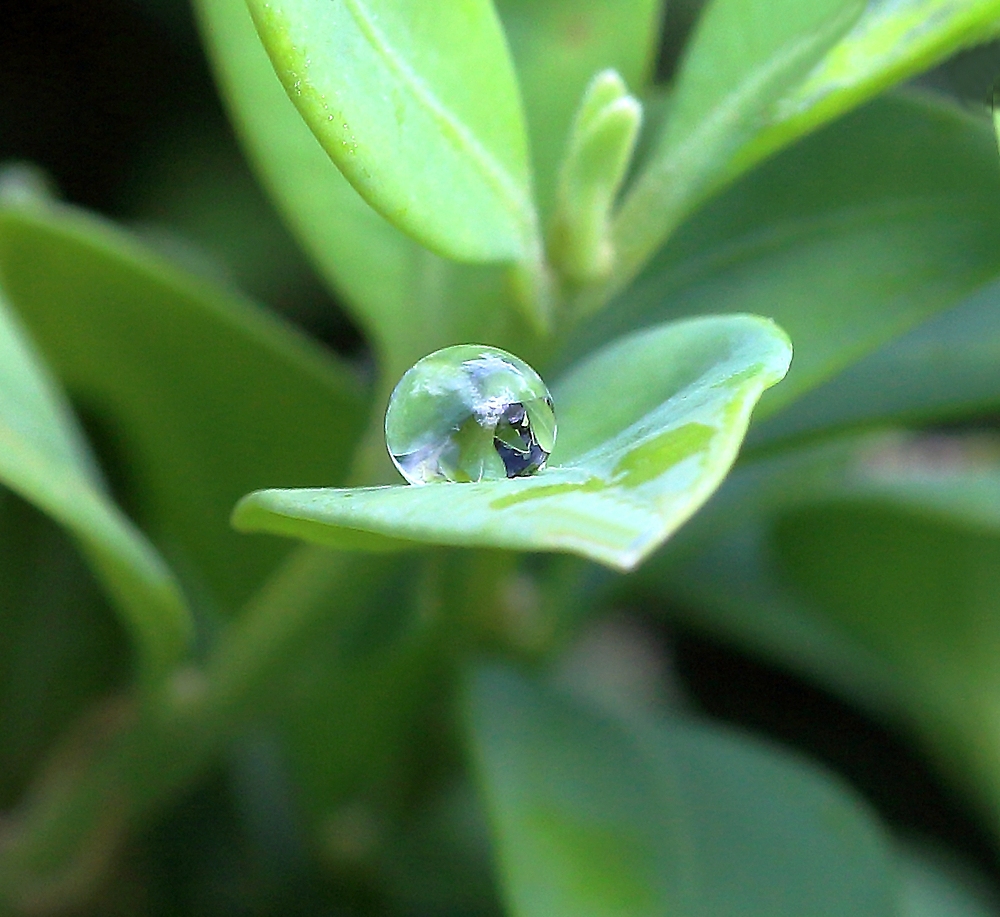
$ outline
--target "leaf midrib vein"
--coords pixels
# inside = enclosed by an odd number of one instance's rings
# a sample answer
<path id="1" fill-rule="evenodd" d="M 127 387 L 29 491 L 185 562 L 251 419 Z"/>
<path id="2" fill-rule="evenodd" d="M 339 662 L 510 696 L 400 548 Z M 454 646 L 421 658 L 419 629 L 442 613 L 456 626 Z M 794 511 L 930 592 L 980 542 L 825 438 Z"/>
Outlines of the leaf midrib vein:
<path id="1" fill-rule="evenodd" d="M 467 154 L 477 170 L 513 214 L 526 238 L 532 235 L 531 207 L 527 198 L 507 170 L 483 145 L 466 125 L 455 116 L 396 50 L 378 27 L 363 0 L 344 0 L 347 9 L 361 33 L 378 56 L 440 127 L 453 146 Z"/>

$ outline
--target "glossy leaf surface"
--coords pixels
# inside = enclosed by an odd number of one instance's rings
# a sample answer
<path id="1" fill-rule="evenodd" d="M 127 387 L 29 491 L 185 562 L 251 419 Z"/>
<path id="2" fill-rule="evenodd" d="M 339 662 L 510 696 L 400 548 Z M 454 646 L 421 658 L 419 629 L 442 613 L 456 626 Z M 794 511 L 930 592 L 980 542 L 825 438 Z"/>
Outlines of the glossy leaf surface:
<path id="1" fill-rule="evenodd" d="M 539 208 L 546 220 L 551 213 L 559 163 L 563 157 L 575 111 L 592 76 L 608 67 L 616 70 L 633 93 L 641 92 L 651 80 L 662 14 L 661 0 L 498 0 L 496 5 L 506 31 L 517 68 L 530 134 Z"/>
<path id="2" fill-rule="evenodd" d="M 198 0 L 196 6 L 221 89 L 254 163 L 305 249 L 369 336 L 383 362 L 382 369 L 397 376 L 422 355 L 449 344 L 484 337 L 508 344 L 509 311 L 497 269 L 455 264 L 429 252 L 383 218 L 359 196 L 321 148 L 283 89 L 256 33 L 245 0 Z"/>
<path id="3" fill-rule="evenodd" d="M 855 21 L 864 7 L 863 0 L 826 0 L 805 4 L 792 0 L 764 3 L 747 3 L 743 0 L 714 0 L 706 6 L 685 53 L 664 128 L 622 204 L 614 226 L 615 245 L 620 259 L 613 285 L 624 286 L 725 172 L 736 153 L 758 133 L 762 116 L 774 102 L 800 81 Z"/>
<path id="4" fill-rule="evenodd" d="M 805 762 L 733 733 L 682 720 L 620 722 L 498 668 L 479 669 L 472 680 L 468 706 L 475 758 L 495 835 L 500 872 L 514 917 L 640 917 L 713 914 L 717 917 L 837 917 L 896 914 L 893 865 L 880 833 L 863 806 L 830 778 Z"/>
<path id="5" fill-rule="evenodd" d="M 489 0 L 463 0 L 441 6 L 414 5 L 393 0 L 269 0 L 249 0 L 250 11 L 280 79 L 317 139 L 358 192 L 391 222 L 438 252 L 464 260 L 518 260 L 537 246 L 537 222 L 531 197 L 527 144 L 516 80 L 499 21 Z"/>
<path id="6" fill-rule="evenodd" d="M 996 0 L 903 0 L 896 2 L 881 1 L 867 4 L 864 12 L 852 28 L 830 51 L 802 83 L 798 85 L 775 105 L 770 114 L 770 123 L 733 163 L 733 174 L 744 170 L 764 156 L 788 144 L 794 139 L 875 96 L 883 90 L 939 63 L 962 49 L 990 40 L 1000 33 L 1000 2 Z"/>
<path id="7" fill-rule="evenodd" d="M 194 626 L 177 582 L 161 556 L 109 497 L 91 454 L 64 397 L 44 367 L 14 315 L 0 301 L 0 481 L 64 526 L 76 539 L 119 610 L 137 648 L 139 675 L 148 682 L 161 674 L 186 652 Z M 6 269 L 6 259 L 0 258 L 0 264 Z"/>
<path id="8" fill-rule="evenodd" d="M 625 338 L 596 353 L 552 388 L 560 434 L 547 468 L 533 477 L 476 483 L 319 490 L 268 490 L 246 496 L 234 512 L 234 523 L 240 530 L 276 532 L 332 546 L 383 549 L 402 546 L 399 541 L 573 552 L 622 569 L 633 567 L 687 519 L 718 485 L 734 459 L 760 392 L 783 377 L 792 353 L 786 337 L 771 322 L 747 315 L 666 324 Z"/>
<path id="9" fill-rule="evenodd" d="M 183 275 L 105 223 L 69 208 L 43 204 L 0 212 L 0 262 L 9 296 L 41 349 L 65 385 L 105 437 L 109 456 L 137 518 L 200 596 L 227 609 L 249 594 L 288 549 L 278 542 L 249 544 L 230 531 L 227 522 L 232 503 L 246 488 L 280 481 L 317 484 L 342 478 L 365 415 L 363 393 L 352 375 L 316 346 L 246 301 Z"/>
<path id="10" fill-rule="evenodd" d="M 996 167 L 996 143 L 988 123 L 933 97 L 907 95 L 882 98 L 795 147 L 765 165 L 695 217 L 659 255 L 633 288 L 580 333 L 570 352 L 585 352 L 611 336 L 641 325 L 693 313 L 748 310 L 773 316 L 795 341 L 796 360 L 786 383 L 765 398 L 761 414 L 773 413 L 825 379 L 928 318 L 956 304 L 1000 272 L 1000 172 Z"/>

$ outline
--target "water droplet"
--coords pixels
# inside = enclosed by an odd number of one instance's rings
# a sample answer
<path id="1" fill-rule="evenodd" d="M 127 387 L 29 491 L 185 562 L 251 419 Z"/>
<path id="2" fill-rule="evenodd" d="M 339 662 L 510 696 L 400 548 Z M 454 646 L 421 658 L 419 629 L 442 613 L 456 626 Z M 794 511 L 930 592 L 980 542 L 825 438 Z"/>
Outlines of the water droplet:
<path id="1" fill-rule="evenodd" d="M 437 481 L 470 482 L 532 475 L 544 467 L 556 439 L 556 421 L 550 393 L 536 371 L 515 356 L 498 349 L 480 345 L 457 345 L 440 350 L 418 361 L 400 380 L 390 398 L 385 424 L 387 448 L 394 463 L 407 482 L 421 484 Z"/>

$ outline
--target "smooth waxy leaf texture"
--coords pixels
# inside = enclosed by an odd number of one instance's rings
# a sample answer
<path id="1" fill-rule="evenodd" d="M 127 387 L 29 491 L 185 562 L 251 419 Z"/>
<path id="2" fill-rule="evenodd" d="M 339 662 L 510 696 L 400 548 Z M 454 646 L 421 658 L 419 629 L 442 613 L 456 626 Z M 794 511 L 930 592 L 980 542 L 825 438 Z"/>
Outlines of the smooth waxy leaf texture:
<path id="1" fill-rule="evenodd" d="M 686 52 L 664 128 L 622 204 L 614 225 L 614 243 L 619 260 L 611 288 L 621 289 L 723 175 L 737 152 L 757 135 L 763 113 L 803 77 L 856 20 L 864 6 L 863 0 L 825 0 L 804 4 L 794 0 L 766 3 L 747 3 L 743 0 L 715 0 L 707 5 Z"/>
<path id="2" fill-rule="evenodd" d="M 288 550 L 277 542 L 249 545 L 227 526 L 232 502 L 248 489 L 281 480 L 305 485 L 343 478 L 365 416 L 365 398 L 355 378 L 320 349 L 269 314 L 218 288 L 189 278 L 139 246 L 125 233 L 71 208 L 42 204 L 0 211 L 0 263 L 7 292 L 42 352 L 104 437 L 110 460 L 137 520 L 163 550 L 195 594 L 212 606 L 230 610 L 247 596 Z"/>
<path id="3" fill-rule="evenodd" d="M 549 254 L 554 265 L 572 281 L 582 283 L 602 279 L 612 270 L 614 254 L 609 237 L 609 218 L 616 196 L 630 164 L 641 121 L 642 108 L 638 100 L 628 94 L 626 86 L 614 70 L 600 72 L 589 84 L 576 116 L 560 171 L 556 207 L 549 235 Z"/>
<path id="4" fill-rule="evenodd" d="M 958 306 L 871 354 L 763 423 L 755 426 L 748 439 L 748 445 L 786 443 L 790 439 L 856 427 L 898 423 L 919 424 L 970 419 L 1000 408 L 1000 284 L 992 283 Z"/>
<path id="5" fill-rule="evenodd" d="M 498 0 L 496 5 L 506 31 L 517 68 L 530 134 L 539 208 L 546 222 L 552 210 L 559 163 L 564 155 L 574 115 L 590 79 L 602 69 L 615 69 L 633 92 L 640 93 L 651 81 L 662 14 L 661 0 Z"/>
<path id="6" fill-rule="evenodd" d="M 156 550 L 109 497 L 94 460 L 64 398 L 48 374 L 16 319 L 0 300 L 0 481 L 57 521 L 73 535 L 115 603 L 137 647 L 139 677 L 152 682 L 185 653 L 193 633 L 192 619 L 173 575 Z"/>
<path id="7" fill-rule="evenodd" d="M 463 0 L 442 5 L 413 4 L 390 0 L 248 0 L 255 23 L 282 82 L 317 139 L 358 192 L 387 219 L 436 251 L 465 261 L 519 260 L 536 255 L 539 242 L 536 216 L 531 198 L 527 144 L 516 80 L 499 21 L 489 0 Z"/>
<path id="8" fill-rule="evenodd" d="M 767 163 L 692 220 L 660 254 L 629 292 L 581 331 L 570 352 L 586 352 L 602 341 L 638 326 L 688 314 L 747 310 L 773 316 L 795 341 L 796 360 L 786 383 L 764 398 L 761 415 L 774 413 L 808 390 L 924 320 L 956 304 L 1000 272 L 1000 172 L 996 168 L 997 146 L 987 123 L 933 97 L 907 94 L 880 99 Z"/>
<path id="9" fill-rule="evenodd" d="M 792 353 L 785 335 L 769 321 L 747 315 L 674 323 L 629 336 L 596 353 L 552 388 L 560 431 L 547 468 L 533 477 L 474 483 L 346 489 L 268 490 L 246 496 L 235 509 L 234 524 L 243 531 L 271 531 L 334 546 L 382 549 L 402 546 L 401 541 L 574 552 L 622 569 L 632 568 L 688 518 L 718 485 L 733 461 L 760 393 L 783 377 Z"/>
<path id="10" fill-rule="evenodd" d="M 850 917 L 896 914 L 893 864 L 880 832 L 862 805 L 837 784 L 809 764 L 735 734 L 684 721 L 617 721 L 496 667 L 476 672 L 467 701 L 475 759 L 494 831 L 502 881 L 513 917 L 653 917 L 657 915 L 732 917 Z"/>
<path id="11" fill-rule="evenodd" d="M 932 67 L 963 48 L 988 41 L 1000 33 L 1000 2 L 996 0 L 904 0 L 897 2 L 880 1 L 868 4 L 853 28 L 832 48 L 806 79 L 784 96 L 771 110 L 770 123 L 735 159 L 730 174 L 737 174 L 770 153 L 788 144 L 794 139 L 871 98 L 887 88 Z"/>
<path id="12" fill-rule="evenodd" d="M 440 347 L 460 341 L 485 337 L 513 347 L 509 325 L 515 324 L 497 268 L 450 263 L 417 244 L 372 209 L 349 184 L 317 142 L 282 87 L 256 33 L 245 0 L 197 0 L 203 35 L 215 64 L 216 75 L 251 158 L 305 249 L 373 341 L 384 371 L 396 377 L 420 357 Z"/>

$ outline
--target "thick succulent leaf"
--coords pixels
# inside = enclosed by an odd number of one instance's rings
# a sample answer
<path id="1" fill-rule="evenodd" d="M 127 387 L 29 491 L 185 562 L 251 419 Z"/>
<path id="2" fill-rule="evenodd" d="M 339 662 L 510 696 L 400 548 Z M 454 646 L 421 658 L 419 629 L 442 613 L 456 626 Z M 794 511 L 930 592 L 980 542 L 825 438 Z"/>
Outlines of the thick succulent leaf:
<path id="1" fill-rule="evenodd" d="M 748 310 L 774 317 L 796 342 L 796 360 L 787 382 L 763 400 L 761 415 L 771 414 L 866 354 L 957 303 L 1000 272 L 1000 171 L 996 166 L 996 143 L 988 123 L 931 96 L 907 95 L 882 98 L 775 158 L 704 210 L 678 234 L 625 296 L 580 331 L 569 353 L 585 352 L 612 336 L 645 324 L 694 313 Z"/>
<path id="2" fill-rule="evenodd" d="M 283 89 L 255 31 L 245 0 L 196 0 L 203 33 L 223 94 L 253 163 L 306 251 L 343 300 L 372 340 L 382 360 L 382 370 L 397 377 L 419 357 L 443 346 L 483 336 L 513 346 L 507 327 L 512 315 L 497 269 L 455 264 L 431 253 L 390 224 L 359 196 L 319 145 Z"/>
<path id="3" fill-rule="evenodd" d="M 524 100 L 540 211 L 546 219 L 551 213 L 558 167 L 563 156 L 575 111 L 591 78 L 599 71 L 613 67 L 632 92 L 639 92 L 650 82 L 663 12 L 660 0 L 498 0 L 496 5 L 510 43 Z"/>
<path id="4" fill-rule="evenodd" d="M 730 175 L 738 174 L 768 154 L 873 97 L 890 86 L 923 72 L 964 48 L 990 40 L 1000 33 L 1000 1 L 991 0 L 879 0 L 869 3 L 852 29 L 835 45 L 803 82 L 797 85 L 771 109 L 769 123 L 733 163 Z"/>
<path id="5" fill-rule="evenodd" d="M 864 426 L 899 423 L 924 424 L 967 419 L 996 412 L 1000 407 L 1000 284 L 992 283 L 953 309 L 897 339 L 853 365 L 762 424 L 756 424 L 748 437 L 748 446 L 786 444 L 790 439 Z"/>
<path id="6" fill-rule="evenodd" d="M 774 0 L 768 3 L 748 3 L 743 0 L 714 0 L 706 6 L 684 58 L 663 131 L 644 161 L 642 169 L 622 204 L 614 226 L 614 242 L 618 259 L 611 287 L 621 289 L 726 172 L 735 154 L 758 133 L 763 115 L 774 102 L 800 81 L 856 20 L 864 7 L 864 0 L 826 0 L 804 3 L 793 0 Z"/>
<path id="7" fill-rule="evenodd" d="M 139 677 L 148 682 L 160 675 L 186 652 L 194 628 L 190 613 L 171 571 L 152 545 L 111 500 L 70 409 L 13 314 L 0 301 L 0 481 L 65 527 L 75 538 L 116 605 L 136 645 Z"/>
<path id="8" fill-rule="evenodd" d="M 633 567 L 691 516 L 719 484 L 733 461 L 760 393 L 783 377 L 792 353 L 786 336 L 770 322 L 749 315 L 673 323 L 626 337 L 606 347 L 569 373 L 553 390 L 560 433 L 547 468 L 533 477 L 464 484 L 444 483 L 376 488 L 269 490 L 247 495 L 235 509 L 234 524 L 243 531 L 270 531 L 337 547 L 389 548 L 412 542 L 574 552 L 624 570 Z"/>
<path id="9" fill-rule="evenodd" d="M 519 260 L 537 249 L 537 221 L 531 196 L 527 143 L 516 79 L 498 18 L 489 0 L 467 0 L 434 6 L 387 0 L 248 0 L 257 29 L 284 86 L 317 139 L 357 191 L 387 219 L 437 252 L 463 260 Z"/>
<path id="10" fill-rule="evenodd" d="M 497 667 L 475 672 L 467 703 L 475 761 L 494 829 L 500 871 L 511 913 L 517 917 L 651 917 L 657 915 L 732 917 L 840 917 L 896 915 L 894 862 L 881 834 L 863 804 L 813 765 L 740 735 L 688 721 L 617 721 Z"/>
<path id="11" fill-rule="evenodd" d="M 228 517 L 233 501 L 249 488 L 279 481 L 305 485 L 342 479 L 366 418 L 364 399 L 357 381 L 328 355 L 276 319 L 228 293 L 179 273 L 110 226 L 70 208 L 42 204 L 0 211 L 0 264 L 8 294 L 42 352 L 103 438 L 111 468 L 121 473 L 120 485 L 135 517 L 201 599 L 230 608 L 249 594 L 288 550 L 275 540 L 248 544 L 228 530 Z"/>

